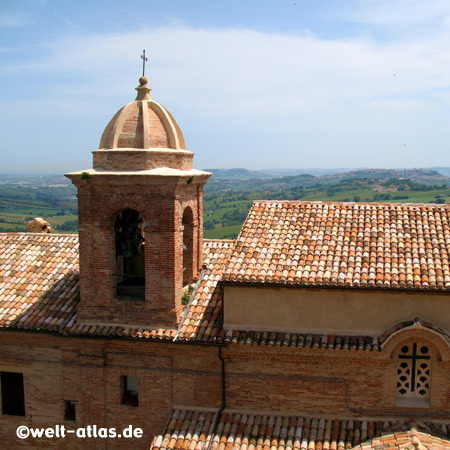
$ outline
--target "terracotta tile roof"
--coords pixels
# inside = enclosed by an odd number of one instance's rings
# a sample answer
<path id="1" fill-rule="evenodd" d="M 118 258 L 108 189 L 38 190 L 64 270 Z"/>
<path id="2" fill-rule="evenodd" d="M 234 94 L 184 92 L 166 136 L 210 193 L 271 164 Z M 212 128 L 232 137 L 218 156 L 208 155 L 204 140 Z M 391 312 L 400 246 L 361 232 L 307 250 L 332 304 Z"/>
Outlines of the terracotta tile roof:
<path id="1" fill-rule="evenodd" d="M 433 435 L 431 434 L 419 432 L 413 428 L 407 432 L 386 434 L 386 435 L 379 436 L 366 443 L 354 447 L 355 450 L 375 449 L 386 450 L 402 450 L 407 448 L 425 450 L 450 450 L 450 441 Z"/>
<path id="2" fill-rule="evenodd" d="M 185 316 L 178 332 L 172 329 L 139 328 L 99 325 L 87 325 L 77 322 L 76 309 L 79 297 L 78 236 L 73 235 L 0 233 L 0 328 L 44 330 L 67 335 L 79 335 L 116 336 L 165 340 L 172 340 L 176 337 L 180 340 L 213 340 L 219 332 L 221 324 L 221 295 L 215 288 L 234 246 L 234 241 L 226 240 L 204 240 L 204 269 L 196 290 L 186 310 Z"/>
<path id="3" fill-rule="evenodd" d="M 357 418 L 349 419 L 276 415 L 263 415 L 224 411 L 219 418 L 217 427 L 215 427 L 217 411 L 175 410 L 168 422 L 163 434 L 154 438 L 151 450 L 223 450 L 258 450 L 262 449 L 281 450 L 289 449 L 296 450 L 341 450 L 355 448 L 364 450 L 375 449 L 404 449 L 412 444 L 412 448 L 450 450 L 450 423 L 426 422 L 411 423 L 406 419 L 390 420 L 374 420 Z"/>
<path id="4" fill-rule="evenodd" d="M 250 345 L 265 345 L 277 347 L 289 347 L 319 349 L 347 350 L 370 351 L 376 351 L 380 350 L 380 343 L 378 337 L 372 336 L 353 336 L 288 333 L 268 331 L 225 330 L 222 330 L 216 340 L 217 343 Z"/>
<path id="5" fill-rule="evenodd" d="M 159 449 L 175 449 L 196 450 L 207 449 L 211 439 L 211 436 L 217 415 L 217 411 L 203 411 L 175 410 L 169 420 L 164 434 L 154 438 L 151 448 L 156 450 Z"/>
<path id="6" fill-rule="evenodd" d="M 203 265 L 204 269 L 198 284 L 198 289 L 195 291 L 192 299 L 186 310 L 186 314 L 182 321 L 177 339 L 184 340 L 214 340 L 220 334 L 222 323 L 222 297 L 221 292 L 217 285 L 221 278 L 224 267 L 227 265 L 236 241 L 228 240 L 204 240 L 204 256 Z"/>
<path id="7" fill-rule="evenodd" d="M 227 265 L 235 245 L 235 241 L 210 240 L 204 242 L 204 275 L 200 282 L 199 287 L 188 307 L 176 338 L 178 340 L 201 340 L 213 343 L 224 344 L 261 345 L 307 348 L 313 348 L 351 350 L 380 350 L 378 338 L 370 336 L 343 336 L 288 333 L 265 332 L 238 330 L 223 330 L 222 325 L 222 294 L 218 283 L 221 279 L 223 270 Z"/>
<path id="8" fill-rule="evenodd" d="M 32 234 L 0 234 L 0 328 L 11 328 L 59 331 L 72 322 L 74 318 L 78 301 L 78 237 L 70 235 Z"/>
<path id="9" fill-rule="evenodd" d="M 238 238 L 236 248 L 224 273 L 223 279 L 229 282 L 248 283 L 283 284 L 313 286 L 372 287 L 385 288 L 450 290 L 450 273 L 449 262 L 450 242 L 449 205 L 385 204 L 257 201 L 253 205 Z"/>
<path id="10" fill-rule="evenodd" d="M 223 330 L 222 325 L 222 296 L 219 282 L 233 252 L 235 241 L 219 240 L 204 240 L 204 268 L 196 290 L 186 308 L 179 330 L 143 327 L 139 328 L 104 325 L 86 325 L 77 321 L 76 308 L 79 300 L 78 281 L 78 237 L 73 235 L 25 234 L 0 234 L 0 329 L 26 329 L 52 332 L 64 335 L 126 337 L 124 338 L 207 342 L 216 344 L 263 345 L 279 347 L 368 351 L 379 351 L 384 341 L 393 333 L 404 327 L 412 326 L 411 321 L 397 325 L 380 337 L 325 335 L 240 330 Z M 440 330 L 425 322 L 420 322 L 421 326 Z"/>
<path id="11" fill-rule="evenodd" d="M 219 333 L 215 341 L 216 343 L 251 345 L 265 345 L 279 347 L 291 347 L 315 349 L 351 350 L 364 351 L 379 351 L 391 336 L 400 331 L 411 327 L 429 329 L 440 335 L 450 344 L 450 335 L 444 330 L 429 322 L 424 321 L 419 318 L 415 318 L 414 320 L 401 322 L 393 326 L 387 330 L 380 336 L 369 336 L 365 335 L 355 336 L 315 334 L 288 333 L 268 331 L 223 330 Z"/>

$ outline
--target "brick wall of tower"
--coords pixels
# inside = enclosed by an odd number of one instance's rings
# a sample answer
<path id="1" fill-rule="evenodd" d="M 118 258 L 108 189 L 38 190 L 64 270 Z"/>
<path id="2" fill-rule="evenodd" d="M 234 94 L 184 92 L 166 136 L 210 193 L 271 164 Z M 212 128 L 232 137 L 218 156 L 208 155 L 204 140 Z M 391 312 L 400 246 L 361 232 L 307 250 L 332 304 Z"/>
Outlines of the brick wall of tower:
<path id="1" fill-rule="evenodd" d="M 80 261 L 80 292 L 79 319 L 83 321 L 101 321 L 107 323 L 130 324 L 134 325 L 147 324 L 175 327 L 180 317 L 183 288 L 183 231 L 182 218 L 184 209 L 188 206 L 193 210 L 195 231 L 193 235 L 193 272 L 197 276 L 201 266 L 199 247 L 202 241 L 201 199 L 202 195 L 201 185 L 205 182 L 206 178 L 187 183 L 187 177 L 137 177 L 123 175 L 119 177 L 102 175 L 97 177 L 93 176 L 87 180 L 73 179 L 78 188 L 79 209 Z M 116 257 L 115 255 L 114 222 L 118 212 L 128 208 L 136 210 L 146 222 L 145 231 L 145 301 L 124 297 L 117 298 L 115 288 Z"/>
<path id="2" fill-rule="evenodd" d="M 192 170 L 193 153 L 180 151 L 126 150 L 115 149 L 113 150 L 100 150 L 94 151 L 93 167 L 97 169 L 122 171 L 125 166 L 128 170 L 149 170 L 161 167 L 168 167 L 181 170 Z"/>

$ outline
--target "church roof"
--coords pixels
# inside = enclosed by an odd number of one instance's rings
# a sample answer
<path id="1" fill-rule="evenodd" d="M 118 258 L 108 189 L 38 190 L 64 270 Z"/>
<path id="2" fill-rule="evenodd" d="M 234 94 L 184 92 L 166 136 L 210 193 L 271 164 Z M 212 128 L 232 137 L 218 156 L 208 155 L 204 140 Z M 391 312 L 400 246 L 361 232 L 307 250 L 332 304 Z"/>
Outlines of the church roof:
<path id="1" fill-rule="evenodd" d="M 369 336 L 361 337 L 342 337 L 264 332 L 248 332 L 244 330 L 222 330 L 222 296 L 218 282 L 234 248 L 234 241 L 218 240 L 204 240 L 203 271 L 191 300 L 185 309 L 185 313 L 178 330 L 140 326 L 140 328 L 121 326 L 84 324 L 77 321 L 77 309 L 79 294 L 78 235 L 69 235 L 0 233 L 0 329 L 24 329 L 50 332 L 64 335 L 124 337 L 142 339 L 189 341 L 199 341 L 221 344 L 235 343 L 320 348 L 379 350 L 378 341 Z"/>
<path id="2" fill-rule="evenodd" d="M 224 266 L 234 245 L 234 241 L 204 240 L 204 269 L 179 330 L 145 327 L 138 328 L 121 326 L 83 324 L 77 321 L 76 309 L 79 301 L 79 274 L 78 235 L 39 234 L 31 233 L 0 233 L 0 329 L 25 329 L 51 332 L 66 335 L 117 336 L 165 340 L 172 340 L 176 337 L 181 340 L 208 340 L 215 339 L 219 333 L 221 322 L 221 297 L 216 287 Z"/>
<path id="3" fill-rule="evenodd" d="M 360 449 L 369 450 L 373 449 L 384 450 L 416 449 L 427 450 L 450 450 L 450 423 L 431 421 L 410 422 L 404 419 L 392 419 L 383 420 L 322 417 L 308 417 L 297 415 L 260 414 L 226 411 L 219 415 L 219 411 L 175 409 L 167 424 L 164 433 L 154 438 L 151 450 L 173 450 L 177 449 L 214 450 L 257 450 L 261 449 L 282 450 L 286 449 L 299 450 L 327 450 Z"/>
<path id="4" fill-rule="evenodd" d="M 268 285 L 289 285 L 319 287 L 372 288 L 450 291 L 450 269 L 449 264 L 450 240 L 449 205 L 337 203 L 301 201 L 255 201 L 243 226 L 230 261 L 223 274 L 223 281 L 234 283 L 252 283 Z"/>
<path id="5" fill-rule="evenodd" d="M 353 336 L 231 329 L 225 330 L 222 326 L 222 292 L 219 284 L 221 280 L 267 284 L 295 282 L 300 286 L 323 285 L 327 269 L 333 276 L 328 280 L 341 280 L 344 266 L 347 275 L 352 274 L 353 284 L 328 283 L 329 287 L 373 287 L 448 290 L 449 269 L 447 251 L 450 239 L 446 207 L 434 205 L 335 204 L 303 202 L 255 202 L 237 241 L 217 240 L 204 240 L 204 268 L 178 329 L 83 324 L 78 321 L 76 311 L 79 295 L 78 236 L 68 235 L 21 233 L 0 233 L 0 329 L 27 329 L 69 335 L 111 336 L 147 339 L 206 342 L 220 344 L 263 345 L 329 349 L 377 351 L 391 334 L 402 328 L 411 326 L 410 322 L 398 324 L 381 336 Z M 296 272 L 309 273 L 309 277 L 277 278 L 272 266 L 282 273 L 281 260 L 284 265 L 290 264 Z M 429 323 L 417 321 L 418 326 L 432 329 L 450 339 L 446 333 Z M 371 274 L 384 279 L 383 283 L 371 282 Z M 414 283 L 405 282 L 413 277 Z"/>
<path id="6" fill-rule="evenodd" d="M 0 329 L 44 331 L 62 335 L 122 337 L 136 339 L 165 340 L 184 342 L 194 342 L 198 341 L 219 344 L 263 345 L 279 347 L 292 347 L 316 349 L 379 351 L 384 341 L 393 333 L 403 328 L 413 326 L 412 322 L 400 323 L 381 336 L 349 336 L 343 335 L 241 330 L 225 330 L 222 326 L 222 293 L 219 284 L 224 269 L 230 261 L 236 241 L 224 240 L 204 240 L 203 271 L 185 312 L 178 330 L 144 326 L 140 327 L 84 324 L 77 321 L 77 309 L 79 294 L 78 236 L 68 235 L 21 233 L 0 233 Z M 446 340 L 450 338 L 445 332 L 426 322 L 418 321 L 417 325 L 445 334 Z"/>

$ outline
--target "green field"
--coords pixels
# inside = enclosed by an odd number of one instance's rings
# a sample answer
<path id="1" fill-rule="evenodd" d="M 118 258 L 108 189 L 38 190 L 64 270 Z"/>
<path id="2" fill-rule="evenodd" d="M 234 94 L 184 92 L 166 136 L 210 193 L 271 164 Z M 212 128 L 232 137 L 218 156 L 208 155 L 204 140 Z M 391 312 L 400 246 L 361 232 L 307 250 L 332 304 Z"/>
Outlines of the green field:
<path id="1" fill-rule="evenodd" d="M 77 209 L 76 190 L 61 177 L 37 177 L 23 179 L 17 178 L 9 180 L 2 180 L 0 186 L 0 231 L 27 231 L 27 223 L 35 217 L 45 218 L 57 232 L 77 232 Z"/>
<path id="2" fill-rule="evenodd" d="M 237 225 L 233 225 L 226 227 L 209 230 L 204 230 L 204 238 L 211 239 L 232 239 L 236 238 L 240 231 L 243 224 L 239 224 Z"/>
<path id="3" fill-rule="evenodd" d="M 238 234 L 253 201 L 265 199 L 270 200 L 293 200 L 316 201 L 354 202 L 437 203 L 450 203 L 450 187 L 446 185 L 435 186 L 421 185 L 404 180 L 396 186 L 389 183 L 370 180 L 359 181 L 351 180 L 345 180 L 337 184 L 306 187 L 297 186 L 293 188 L 268 190 L 262 189 L 251 192 L 219 192 L 209 193 L 206 189 L 204 205 L 204 236 L 208 238 L 235 238 Z"/>
<path id="4" fill-rule="evenodd" d="M 315 178 L 311 176 L 301 176 L 264 180 L 235 182 L 219 181 L 212 182 L 210 187 L 206 186 L 204 198 L 204 237 L 226 239 L 236 238 L 254 200 L 292 200 L 362 202 L 438 203 L 450 203 L 450 187 L 448 183 L 433 184 L 422 184 L 401 178 L 384 180 L 376 179 L 343 179 L 327 184 L 314 182 Z M 44 217 L 58 233 L 77 233 L 77 207 L 76 190 L 68 181 L 60 177 L 52 177 L 21 180 L 20 178 L 4 180 L 0 179 L 0 231 L 27 231 L 26 223 L 34 217 Z"/>

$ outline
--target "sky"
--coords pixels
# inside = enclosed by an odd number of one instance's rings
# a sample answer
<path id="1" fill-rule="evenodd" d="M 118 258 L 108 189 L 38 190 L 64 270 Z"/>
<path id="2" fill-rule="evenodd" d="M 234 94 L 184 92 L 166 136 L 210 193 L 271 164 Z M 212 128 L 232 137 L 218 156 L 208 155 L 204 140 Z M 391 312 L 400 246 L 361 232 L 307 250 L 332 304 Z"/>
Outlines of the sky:
<path id="1" fill-rule="evenodd" d="M 446 0 L 186 0 L 0 0 L 0 173 L 63 173 L 92 167 L 92 151 L 98 148 L 102 132 L 117 110 L 135 98 L 135 88 L 142 73 L 141 50 L 146 49 L 148 59 L 146 70 L 153 99 L 169 109 L 182 129 L 188 150 L 195 152 L 194 165 L 197 169 L 242 167 L 250 169 L 285 168 L 402 168 L 450 166 L 450 1 Z"/>

